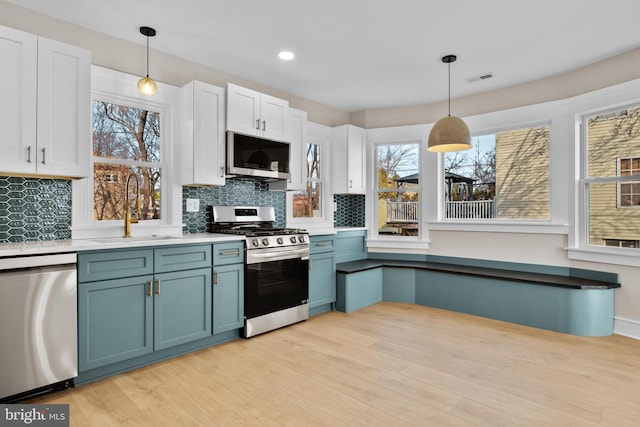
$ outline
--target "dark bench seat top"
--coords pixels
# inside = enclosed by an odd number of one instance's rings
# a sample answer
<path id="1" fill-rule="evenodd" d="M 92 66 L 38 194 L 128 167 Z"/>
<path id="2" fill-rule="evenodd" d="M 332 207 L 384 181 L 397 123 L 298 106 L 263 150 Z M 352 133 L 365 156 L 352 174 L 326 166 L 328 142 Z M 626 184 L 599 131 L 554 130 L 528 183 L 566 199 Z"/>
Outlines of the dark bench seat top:
<path id="1" fill-rule="evenodd" d="M 573 277 L 568 276 L 501 269 L 430 262 L 375 259 L 366 259 L 341 263 L 336 264 L 336 272 L 346 274 L 355 273 L 381 267 L 406 268 L 412 268 L 454 274 L 459 274 L 487 278 L 530 283 L 542 285 L 575 289 L 609 289 L 622 287 L 619 283 Z"/>

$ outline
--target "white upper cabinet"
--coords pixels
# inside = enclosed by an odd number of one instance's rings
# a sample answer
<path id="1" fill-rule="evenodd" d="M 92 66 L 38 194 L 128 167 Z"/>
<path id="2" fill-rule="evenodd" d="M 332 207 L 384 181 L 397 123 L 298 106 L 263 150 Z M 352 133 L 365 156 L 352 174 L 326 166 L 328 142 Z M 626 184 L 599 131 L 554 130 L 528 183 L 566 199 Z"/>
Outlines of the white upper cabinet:
<path id="1" fill-rule="evenodd" d="M 181 88 L 181 140 L 179 146 L 180 167 L 182 185 L 225 185 L 225 116 L 224 105 L 225 93 L 223 88 L 197 81 L 193 81 Z"/>
<path id="2" fill-rule="evenodd" d="M 366 130 L 352 125 L 343 125 L 333 129 L 332 136 L 331 154 L 332 166 L 331 186 L 333 194 L 366 194 Z"/>
<path id="3" fill-rule="evenodd" d="M 227 87 L 227 129 L 233 131 L 249 135 L 254 135 L 274 140 L 287 141 L 287 130 L 289 105 L 287 101 L 264 94 L 229 83 Z"/>
<path id="4" fill-rule="evenodd" d="M 80 178 L 89 176 L 89 167 L 91 140 L 90 65 L 90 51 L 5 27 L 0 26 L 0 56 L 4 65 L 0 68 L 0 165 L 0 174 L 39 175 Z"/>
<path id="5" fill-rule="evenodd" d="M 288 125 L 290 137 L 290 164 L 289 166 L 291 179 L 287 182 L 287 190 L 301 190 L 305 188 L 306 180 L 306 166 L 307 162 L 306 157 L 307 131 L 307 112 L 290 108 L 289 121 Z"/>

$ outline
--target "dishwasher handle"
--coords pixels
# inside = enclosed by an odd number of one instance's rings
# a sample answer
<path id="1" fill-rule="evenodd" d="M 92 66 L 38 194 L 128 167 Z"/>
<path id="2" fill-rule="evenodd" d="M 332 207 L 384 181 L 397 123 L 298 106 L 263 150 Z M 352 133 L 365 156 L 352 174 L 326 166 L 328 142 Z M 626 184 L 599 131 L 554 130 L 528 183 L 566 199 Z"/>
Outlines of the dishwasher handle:
<path id="1" fill-rule="evenodd" d="M 71 264 L 77 264 L 77 253 L 61 253 L 59 254 L 36 255 L 30 256 L 21 256 L 0 258 L 0 271 L 26 268 L 51 266 Z"/>

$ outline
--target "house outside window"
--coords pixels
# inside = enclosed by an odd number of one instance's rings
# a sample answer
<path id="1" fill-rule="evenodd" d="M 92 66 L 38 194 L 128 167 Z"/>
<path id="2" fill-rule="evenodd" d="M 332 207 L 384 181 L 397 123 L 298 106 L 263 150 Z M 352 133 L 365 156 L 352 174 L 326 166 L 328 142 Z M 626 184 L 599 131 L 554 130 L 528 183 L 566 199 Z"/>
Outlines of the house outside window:
<path id="1" fill-rule="evenodd" d="M 630 248 L 637 248 L 640 240 L 640 209 L 636 209 L 640 204 L 640 107 L 636 106 L 630 108 L 618 109 L 590 114 L 582 117 L 582 146 L 585 153 L 582 169 L 581 184 L 583 188 L 587 234 L 583 239 L 587 246 Z"/>
<path id="2" fill-rule="evenodd" d="M 160 113 L 99 100 L 93 100 L 93 219 L 97 221 L 124 220 L 124 208 L 130 209 L 133 215 L 137 215 L 138 220 L 156 220 L 161 218 L 161 185 L 162 169 L 160 161 Z M 140 211 L 136 213 L 136 198 Z M 125 207 L 127 197 L 131 203 Z"/>
<path id="3" fill-rule="evenodd" d="M 419 143 L 400 143 L 398 144 L 377 144 L 375 150 L 377 176 L 376 174 L 377 212 L 377 235 L 383 237 L 396 237 L 419 236 L 420 232 L 420 187 L 419 164 Z"/>
<path id="4" fill-rule="evenodd" d="M 544 125 L 473 136 L 472 141 L 473 148 L 467 151 L 444 153 L 444 204 L 443 215 L 445 220 L 548 220 L 550 215 L 549 160 L 549 125 Z"/>
<path id="5" fill-rule="evenodd" d="M 618 185 L 618 208 L 626 207 L 635 208 L 640 207 L 640 182 L 620 182 Z M 631 157 L 629 158 L 622 158 L 618 159 L 618 176 L 631 176 L 640 174 L 640 157 Z"/>

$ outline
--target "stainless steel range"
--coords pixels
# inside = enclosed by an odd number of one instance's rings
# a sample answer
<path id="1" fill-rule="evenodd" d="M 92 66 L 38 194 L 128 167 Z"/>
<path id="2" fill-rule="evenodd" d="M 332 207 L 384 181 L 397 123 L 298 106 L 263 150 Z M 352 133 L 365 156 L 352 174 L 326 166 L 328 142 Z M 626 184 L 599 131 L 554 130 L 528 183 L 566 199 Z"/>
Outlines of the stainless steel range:
<path id="1" fill-rule="evenodd" d="M 244 310 L 245 322 L 243 336 L 246 338 L 301 321 L 309 318 L 308 299 L 309 240 L 307 231 L 298 229 L 274 228 L 275 214 L 273 207 L 257 207 L 211 206 L 210 232 L 241 235 L 245 237 L 245 277 Z"/>

